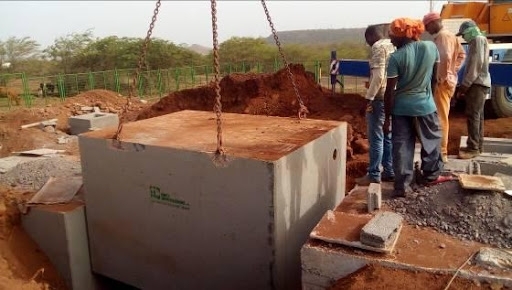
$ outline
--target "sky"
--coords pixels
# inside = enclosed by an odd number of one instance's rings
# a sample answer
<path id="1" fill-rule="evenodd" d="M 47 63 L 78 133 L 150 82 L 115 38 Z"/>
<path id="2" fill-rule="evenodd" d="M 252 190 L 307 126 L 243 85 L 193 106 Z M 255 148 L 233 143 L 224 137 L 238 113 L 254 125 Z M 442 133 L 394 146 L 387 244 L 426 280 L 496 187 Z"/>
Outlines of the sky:
<path id="1" fill-rule="evenodd" d="M 11 36 L 20 37 L 28 36 L 40 43 L 43 48 L 52 44 L 56 38 L 75 32 L 80 33 L 92 28 L 95 37 L 104 37 L 114 35 L 121 37 L 145 37 L 157 1 L 0 1 L 0 42 Z M 370 24 L 388 22 L 397 17 L 421 18 L 430 10 L 430 1 L 415 0 L 407 1 L 287 1 L 267 0 L 267 6 L 277 31 L 308 29 L 320 29 L 365 27 Z M 211 2 L 202 0 L 168 1 L 163 0 L 152 36 L 172 41 L 177 44 L 186 43 L 212 47 Z M 218 0 L 217 5 L 218 31 L 219 43 L 234 36 L 259 37 L 266 37 L 272 34 L 260 1 L 254 0 L 240 1 L 228 0 Z M 446 1 L 433 1 L 434 11 L 439 12 Z"/>

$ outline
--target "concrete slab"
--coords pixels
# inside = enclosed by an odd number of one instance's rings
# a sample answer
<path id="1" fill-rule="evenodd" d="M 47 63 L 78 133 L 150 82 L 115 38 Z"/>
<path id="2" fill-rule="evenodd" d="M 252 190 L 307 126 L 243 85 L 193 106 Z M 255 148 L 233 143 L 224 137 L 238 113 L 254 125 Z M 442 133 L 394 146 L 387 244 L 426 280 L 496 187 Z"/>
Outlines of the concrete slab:
<path id="1" fill-rule="evenodd" d="M 374 247 L 374 246 L 361 243 L 360 236 L 361 231 L 366 224 L 372 219 L 372 215 L 359 215 L 341 212 L 328 211 L 313 230 L 310 235 L 310 238 L 319 240 L 330 243 L 342 245 L 359 249 L 388 254 L 393 252 L 401 227 L 397 228 L 397 233 L 392 241 L 384 247 Z"/>
<path id="2" fill-rule="evenodd" d="M 70 131 L 72 135 L 77 135 L 91 130 L 91 128 L 99 129 L 111 127 L 117 127 L 119 123 L 119 118 L 117 114 L 107 113 L 97 113 L 92 113 L 74 116 L 68 119 L 68 123 L 70 127 Z"/>
<path id="3" fill-rule="evenodd" d="M 346 123 L 308 119 L 298 122 L 296 118 L 285 118 L 232 114 L 223 114 L 223 128 L 224 144 L 229 161 L 225 168 L 216 167 L 211 160 L 216 147 L 215 115 L 211 112 L 182 111 L 175 113 L 124 125 L 120 143 L 112 139 L 117 128 L 112 128 L 80 134 L 79 141 L 86 195 L 87 217 L 93 271 L 143 289 L 298 289 L 300 285 L 300 249 L 322 215 L 341 201 L 345 192 Z"/>
<path id="4" fill-rule="evenodd" d="M 501 173 L 497 173 L 493 176 L 500 178 L 504 184 L 505 190 L 512 190 L 512 176 L 503 174 Z"/>
<path id="5" fill-rule="evenodd" d="M 483 175 L 475 175 L 459 174 L 459 182 L 462 188 L 468 189 L 481 190 L 504 191 L 505 187 L 502 181 L 499 177 Z"/>
<path id="6" fill-rule="evenodd" d="M 495 138 L 485 137 L 484 140 L 483 147 L 483 151 L 485 152 L 489 152 L 501 154 L 508 154 L 512 155 L 512 139 L 502 138 Z M 465 148 L 467 143 L 467 136 L 461 136 L 460 147 L 461 148 Z"/>
<path id="7" fill-rule="evenodd" d="M 95 285 L 90 266 L 89 250 L 88 243 L 85 216 L 85 206 L 80 202 L 76 201 L 69 204 L 63 205 L 40 205 L 31 207 L 29 212 L 25 215 L 22 215 L 22 223 L 23 227 L 28 234 L 39 246 L 55 266 L 70 288 L 74 290 L 86 290 L 95 289 Z"/>

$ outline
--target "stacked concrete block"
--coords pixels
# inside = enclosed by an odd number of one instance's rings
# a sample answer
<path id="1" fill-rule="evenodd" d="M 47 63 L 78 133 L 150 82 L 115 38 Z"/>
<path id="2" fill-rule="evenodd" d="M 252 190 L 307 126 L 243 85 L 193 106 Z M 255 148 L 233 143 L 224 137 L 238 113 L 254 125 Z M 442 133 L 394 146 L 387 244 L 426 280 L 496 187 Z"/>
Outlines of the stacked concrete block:
<path id="1" fill-rule="evenodd" d="M 397 234 L 403 220 L 403 218 L 401 215 L 391 212 L 380 212 L 365 225 L 361 231 L 360 235 L 360 239 L 361 243 L 374 247 L 381 248 L 385 248 L 389 246 L 394 240 Z"/>

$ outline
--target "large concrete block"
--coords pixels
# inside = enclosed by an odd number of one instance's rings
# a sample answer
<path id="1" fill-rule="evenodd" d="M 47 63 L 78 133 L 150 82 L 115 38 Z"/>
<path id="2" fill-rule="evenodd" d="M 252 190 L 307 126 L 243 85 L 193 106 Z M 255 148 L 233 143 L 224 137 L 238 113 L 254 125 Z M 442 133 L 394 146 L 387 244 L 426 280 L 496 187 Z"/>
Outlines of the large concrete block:
<path id="1" fill-rule="evenodd" d="M 79 141 L 86 195 L 87 217 L 93 271 L 143 289 L 299 289 L 301 275 L 300 250 L 313 228 L 327 210 L 332 209 L 341 202 L 345 191 L 346 123 L 316 120 L 301 120 L 286 118 L 233 114 L 223 114 L 223 128 L 224 144 L 229 160 L 227 167 L 216 167 L 211 160 L 216 147 L 215 116 L 212 112 L 183 111 L 123 125 L 120 144 L 113 140 L 115 128 L 80 134 Z"/>
<path id="2" fill-rule="evenodd" d="M 92 129 L 100 129 L 110 127 L 117 127 L 119 123 L 119 118 L 117 114 L 107 113 L 99 113 L 95 112 L 95 113 L 86 114 L 74 116 L 69 118 L 68 123 L 70 127 L 70 131 L 72 135 L 77 135 L 86 132 L 90 131 Z"/>
<path id="3" fill-rule="evenodd" d="M 74 202 L 64 205 L 32 206 L 27 214 L 22 216 L 22 224 L 25 230 L 34 241 L 38 244 L 41 249 L 49 258 L 70 288 L 74 290 L 86 290 L 95 289 L 95 283 L 91 270 L 85 216 L 85 208 L 82 202 Z"/>

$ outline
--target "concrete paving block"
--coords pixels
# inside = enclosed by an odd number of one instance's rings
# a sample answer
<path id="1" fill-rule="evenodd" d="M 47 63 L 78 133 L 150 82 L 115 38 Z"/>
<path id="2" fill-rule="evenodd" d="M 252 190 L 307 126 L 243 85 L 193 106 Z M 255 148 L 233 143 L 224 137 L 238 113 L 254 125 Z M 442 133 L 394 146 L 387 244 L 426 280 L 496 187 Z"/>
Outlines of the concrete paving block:
<path id="1" fill-rule="evenodd" d="M 384 248 L 391 243 L 398 230 L 401 225 L 403 218 L 401 215 L 391 212 L 380 212 L 373 218 L 363 227 L 361 231 L 360 238 L 361 243 L 376 247 Z"/>
<path id="2" fill-rule="evenodd" d="M 101 128 L 114 127 L 118 126 L 119 122 L 119 118 L 117 114 L 107 113 L 98 113 L 94 112 L 94 113 L 85 114 L 71 117 L 67 120 L 70 127 L 70 131 L 72 135 L 77 135 L 86 132 L 90 131 L 91 128 Z"/>
<path id="3" fill-rule="evenodd" d="M 381 206 L 382 201 L 381 200 L 381 184 L 377 183 L 370 183 L 367 190 L 367 200 L 368 212 L 372 213 L 375 209 L 379 209 Z"/>
<path id="4" fill-rule="evenodd" d="M 85 213 L 85 207 L 82 203 L 76 202 L 64 205 L 44 205 L 31 207 L 28 213 L 22 216 L 22 223 L 23 227 L 28 234 L 38 245 L 54 265 L 65 281 L 70 289 L 75 290 L 86 290 L 95 289 L 95 282 L 91 271 L 89 253 Z"/>

